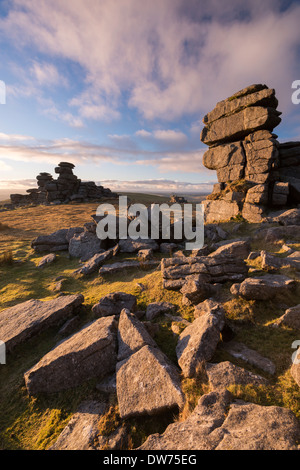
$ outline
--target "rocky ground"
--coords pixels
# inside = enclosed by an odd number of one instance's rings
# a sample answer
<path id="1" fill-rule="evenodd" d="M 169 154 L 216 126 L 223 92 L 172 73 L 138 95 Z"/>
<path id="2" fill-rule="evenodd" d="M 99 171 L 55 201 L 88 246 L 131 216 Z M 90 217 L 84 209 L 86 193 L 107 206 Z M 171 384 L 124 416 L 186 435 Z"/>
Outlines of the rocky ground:
<path id="1" fill-rule="evenodd" d="M 259 224 L 234 219 L 226 223 L 205 225 L 205 247 L 192 253 L 184 251 L 184 244 L 159 241 L 122 241 L 112 246 L 102 246 L 96 236 L 91 207 L 85 204 L 69 206 L 62 219 L 63 207 L 47 207 L 48 217 L 43 230 L 32 230 L 27 221 L 40 216 L 40 207 L 20 209 L 3 213 L 1 217 L 0 298 L 0 337 L 7 345 L 7 363 L 0 368 L 0 448 L 5 449 L 231 449 L 297 449 L 300 442 L 300 366 L 292 363 L 293 345 L 299 340 L 300 290 L 300 209 L 272 213 Z"/>

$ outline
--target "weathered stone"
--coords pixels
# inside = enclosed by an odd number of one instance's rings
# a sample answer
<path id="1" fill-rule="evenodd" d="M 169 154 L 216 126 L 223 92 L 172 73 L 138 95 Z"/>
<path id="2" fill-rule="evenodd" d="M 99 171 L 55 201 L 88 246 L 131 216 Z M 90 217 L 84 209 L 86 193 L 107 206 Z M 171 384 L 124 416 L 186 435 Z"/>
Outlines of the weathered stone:
<path id="1" fill-rule="evenodd" d="M 116 326 L 115 317 L 106 317 L 97 320 L 82 328 L 79 332 L 60 343 L 40 360 L 37 364 L 24 374 L 26 387 L 30 395 L 35 395 L 39 393 L 51 393 L 70 388 L 75 387 L 88 380 L 95 377 L 104 377 L 115 369 L 117 359 L 116 348 Z"/>
<path id="2" fill-rule="evenodd" d="M 220 183 L 225 182 L 241 179 L 244 174 L 245 159 L 245 155 L 243 147 L 240 141 L 228 144 L 222 145 L 214 147 L 205 152 L 203 159 L 203 163 L 205 167 L 210 169 L 217 170 L 218 180 Z"/>
<path id="3" fill-rule="evenodd" d="M 104 403 L 93 401 L 88 401 L 81 404 L 77 412 L 73 415 L 68 424 L 63 430 L 54 444 L 50 448 L 50 450 L 90 450 L 94 449 L 94 441 L 99 433 L 98 428 L 98 422 L 100 418 L 105 412 L 106 408 L 106 404 Z"/>
<path id="4" fill-rule="evenodd" d="M 208 283 L 200 282 L 196 280 L 187 280 L 182 287 L 180 291 L 183 295 L 182 302 L 183 305 L 194 305 L 198 303 L 203 301 L 212 295 L 215 291 L 214 286 Z"/>
<path id="5" fill-rule="evenodd" d="M 268 300 L 277 296 L 277 295 L 286 293 L 292 290 L 296 284 L 294 280 L 282 275 L 266 275 L 262 277 L 257 277 L 249 278 L 245 279 L 241 284 L 234 284 L 231 288 L 231 293 L 234 295 L 239 295 L 249 300 Z"/>
<path id="6" fill-rule="evenodd" d="M 195 306 L 194 311 L 194 318 L 198 318 L 206 314 L 214 313 L 215 312 L 219 312 L 219 315 L 223 316 L 225 319 L 225 311 L 220 303 L 216 301 L 213 299 L 208 299 L 204 301 Z"/>
<path id="7" fill-rule="evenodd" d="M 1 311 L 0 318 L 0 338 L 6 345 L 7 351 L 11 351 L 16 346 L 34 336 L 51 327 L 59 325 L 76 312 L 83 302 L 85 298 L 81 295 L 69 295 L 59 297 L 55 299 L 47 301 L 33 300 L 33 299 Z"/>
<path id="8" fill-rule="evenodd" d="M 298 225 L 288 225 L 290 226 L 269 227 L 271 228 L 261 229 L 256 233 L 256 238 L 263 239 L 267 242 L 273 242 L 281 240 L 296 240 L 300 239 L 300 233 Z"/>
<path id="9" fill-rule="evenodd" d="M 265 385 L 269 382 L 264 378 L 251 372 L 244 369 L 235 365 L 228 361 L 227 361 L 216 364 L 206 363 L 206 371 L 208 378 L 211 391 L 212 390 L 222 390 L 227 388 L 231 385 L 244 385 L 251 384 L 257 386 L 261 385 Z"/>
<path id="10" fill-rule="evenodd" d="M 272 255 L 264 251 L 261 251 L 261 263 L 262 269 L 270 269 L 268 268 L 276 269 L 285 268 L 283 267 L 290 268 L 294 268 L 298 270 L 300 269 L 300 258 L 296 257 L 294 253 L 285 258 L 280 258 Z"/>
<path id="11" fill-rule="evenodd" d="M 175 311 L 176 311 L 177 307 L 173 304 L 168 302 L 154 302 L 156 303 L 152 303 L 148 304 L 146 311 L 146 317 L 148 321 L 150 321 L 154 319 L 160 315 L 167 313 L 171 313 Z"/>
<path id="12" fill-rule="evenodd" d="M 268 202 L 268 185 L 266 184 L 257 184 L 248 190 L 246 197 L 245 202 L 251 204 L 259 204 L 266 205 Z"/>
<path id="13" fill-rule="evenodd" d="M 208 124 L 208 126 L 203 129 L 200 138 L 203 143 L 210 146 L 219 143 L 223 143 L 236 141 L 245 137 L 249 134 L 258 130 L 266 129 L 271 131 L 281 122 L 280 113 L 272 108 L 264 108 L 260 106 L 246 108 L 232 115 L 221 118 Z"/>
<path id="14" fill-rule="evenodd" d="M 133 253 L 146 249 L 153 249 L 154 251 L 159 249 L 159 247 L 156 241 L 154 240 L 149 239 L 143 240 L 137 240 L 127 239 L 125 240 L 120 240 L 119 243 L 120 248 L 120 252 L 127 253 Z"/>
<path id="15" fill-rule="evenodd" d="M 196 373 L 198 368 L 202 361 L 207 361 L 211 360 L 214 354 L 220 338 L 220 333 L 224 326 L 225 322 L 224 310 L 221 308 L 215 308 L 208 313 L 203 315 L 197 319 L 181 333 L 177 344 L 176 351 L 179 365 L 181 368 L 185 377 L 193 377 Z"/>
<path id="16" fill-rule="evenodd" d="M 63 336 L 67 336 L 73 333 L 78 327 L 80 323 L 80 317 L 81 316 L 77 315 L 73 317 L 72 317 L 68 320 L 65 323 L 60 330 L 59 329 L 58 335 Z"/>
<path id="17" fill-rule="evenodd" d="M 146 345 L 128 358 L 117 364 L 117 392 L 120 416 L 124 418 L 146 414 L 153 414 L 177 407 L 181 408 L 184 403 L 184 397 L 180 387 L 180 383 L 179 372 L 172 363 L 166 358 L 162 352 L 155 348 Z"/>
<path id="18" fill-rule="evenodd" d="M 242 217 L 246 220 L 251 223 L 259 223 L 263 221 L 264 219 L 265 211 L 265 207 L 263 206 L 256 205 L 245 203 L 243 207 L 242 213 Z"/>
<path id="19" fill-rule="evenodd" d="M 250 250 L 250 245 L 248 241 L 246 240 L 239 240 L 237 241 L 229 242 L 221 246 L 216 250 L 207 256 L 210 256 L 208 257 L 228 256 L 232 256 L 243 259 L 243 260 L 247 258 L 249 254 Z"/>
<path id="20" fill-rule="evenodd" d="M 118 361 L 122 361 L 146 345 L 156 347 L 156 344 L 151 337 L 142 323 L 127 309 L 123 309 L 120 315 L 119 323 L 118 328 Z"/>
<path id="21" fill-rule="evenodd" d="M 125 425 L 119 427 L 108 436 L 104 435 L 98 435 L 95 442 L 95 450 L 127 450 L 128 446 L 129 436 Z"/>
<path id="22" fill-rule="evenodd" d="M 227 390 L 220 392 L 212 392 L 201 397 L 192 414 L 184 421 L 170 424 L 162 435 L 158 434 L 150 435 L 146 441 L 138 450 L 184 450 L 297 450 L 300 433 L 300 427 L 297 418 L 290 410 L 274 406 L 262 406 L 245 402 L 238 400 L 234 401 L 231 395 Z"/>
<path id="23" fill-rule="evenodd" d="M 96 385 L 96 388 L 99 392 L 107 394 L 115 394 L 116 392 L 116 374 L 114 373 L 114 374 L 109 376 L 104 379 L 100 383 Z"/>
<path id="24" fill-rule="evenodd" d="M 285 226 L 295 226 L 300 225 L 300 209 L 290 209 L 286 211 L 285 211 L 276 217 L 272 217 L 272 222 L 277 222 Z"/>
<path id="25" fill-rule="evenodd" d="M 69 241 L 69 253 L 71 257 L 80 258 L 84 262 L 89 260 L 96 254 L 103 251 L 103 241 L 98 238 L 97 235 L 93 234 L 93 233 L 85 231 L 75 236 Z"/>
<path id="26" fill-rule="evenodd" d="M 238 215 L 240 211 L 239 206 L 237 202 L 227 202 L 223 200 L 206 200 L 201 203 L 204 205 L 204 217 L 205 223 L 209 223 L 208 224 L 216 222 L 227 221 L 234 218 Z"/>
<path id="27" fill-rule="evenodd" d="M 142 261 L 147 261 L 153 259 L 153 250 L 151 249 L 145 249 L 143 250 L 139 250 L 138 253 L 138 258 Z"/>
<path id="28" fill-rule="evenodd" d="M 56 255 L 54 253 L 50 253 L 52 254 L 45 255 L 40 261 L 38 265 L 38 268 L 43 268 L 48 265 L 54 262 L 56 258 Z"/>
<path id="29" fill-rule="evenodd" d="M 156 267 L 160 264 L 160 260 L 154 260 L 156 259 L 153 260 L 145 261 L 144 260 L 142 266 L 140 261 L 127 261 L 104 265 L 99 269 L 99 275 L 114 274 L 128 270 L 126 269 L 139 268 L 152 268 Z"/>
<path id="30" fill-rule="evenodd" d="M 277 325 L 284 325 L 297 330 L 300 330 L 300 304 L 298 305 L 293 307 L 286 310 L 284 315 L 279 318 L 276 322 Z"/>
<path id="31" fill-rule="evenodd" d="M 108 250 L 96 254 L 91 258 L 80 268 L 74 271 L 74 274 L 87 275 L 91 274 L 98 270 L 103 263 L 104 263 L 108 260 L 116 256 L 119 251 L 119 245 L 116 245 L 116 246 Z"/>
<path id="32" fill-rule="evenodd" d="M 231 114 L 250 106 L 261 106 L 274 108 L 276 109 L 278 105 L 278 101 L 275 96 L 275 89 L 270 89 L 265 85 L 258 84 L 256 85 L 251 85 L 236 93 L 232 96 L 224 100 L 217 103 L 216 107 L 203 118 L 203 122 L 206 124 Z"/>
<path id="33" fill-rule="evenodd" d="M 279 154 L 276 141 L 273 139 L 259 140 L 253 141 L 247 137 L 244 141 L 244 146 L 247 164 L 245 170 L 245 179 L 258 184 L 267 182 L 270 178 L 270 171 L 278 166 Z"/>
<path id="34" fill-rule="evenodd" d="M 161 243 L 160 248 L 160 252 L 163 253 L 172 253 L 174 250 L 178 248 L 178 245 L 174 243 Z"/>
<path id="35" fill-rule="evenodd" d="M 98 303 L 93 306 L 92 311 L 97 317 L 101 317 L 115 315 L 119 315 L 123 309 L 127 309 L 131 312 L 134 312 L 136 309 L 137 301 L 135 295 L 129 294 L 122 292 L 115 292 L 107 295 L 100 299 Z"/>
<path id="36" fill-rule="evenodd" d="M 31 246 L 34 250 L 39 252 L 42 251 L 49 251 L 53 250 L 53 248 L 62 246 L 63 247 L 68 245 L 68 242 L 66 238 L 68 231 L 68 229 L 61 229 L 49 235 L 41 235 L 32 241 Z"/>
<path id="37" fill-rule="evenodd" d="M 241 359 L 246 362 L 270 374 L 274 376 L 276 368 L 274 364 L 271 360 L 266 358 L 261 355 L 256 351 L 249 348 L 245 345 L 243 343 L 239 343 L 234 341 L 231 341 L 227 343 L 222 343 L 221 348 L 237 359 Z"/>

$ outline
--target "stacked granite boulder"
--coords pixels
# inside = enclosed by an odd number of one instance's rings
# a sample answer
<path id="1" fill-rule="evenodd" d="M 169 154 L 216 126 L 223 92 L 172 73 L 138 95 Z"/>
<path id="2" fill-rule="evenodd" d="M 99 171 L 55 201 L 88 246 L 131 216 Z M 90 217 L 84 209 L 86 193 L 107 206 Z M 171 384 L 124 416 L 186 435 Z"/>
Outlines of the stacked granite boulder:
<path id="1" fill-rule="evenodd" d="M 73 170 L 75 167 L 72 163 L 62 162 L 55 169 L 55 173 L 59 175 L 57 179 L 53 179 L 51 174 L 43 172 L 37 176 L 37 182 L 38 188 L 28 189 L 26 195 L 17 194 L 13 194 L 10 196 L 12 204 L 17 205 L 52 203 L 53 204 L 67 203 L 71 201 L 86 202 L 90 200 L 100 200 L 109 197 L 114 197 L 118 196 L 109 189 L 102 186 L 98 186 L 93 182 L 83 182 L 73 174 Z"/>
<path id="2" fill-rule="evenodd" d="M 203 162 L 205 167 L 217 171 L 218 182 L 214 187 L 213 193 L 204 201 L 206 222 L 210 223 L 229 220 L 240 215 L 250 222 L 261 222 L 268 207 L 282 207 L 293 201 L 294 194 L 300 195 L 300 179 L 294 182 L 293 179 L 300 178 L 300 143 L 281 144 L 276 140 L 278 136 L 272 133 L 273 129 L 281 122 L 280 113 L 277 109 L 278 103 L 274 89 L 270 89 L 265 85 L 251 85 L 223 101 L 219 102 L 213 111 L 207 114 L 203 120 L 205 126 L 201 134 L 201 141 L 209 146 L 209 150 L 204 153 Z M 293 185 L 290 191 L 291 182 Z"/>

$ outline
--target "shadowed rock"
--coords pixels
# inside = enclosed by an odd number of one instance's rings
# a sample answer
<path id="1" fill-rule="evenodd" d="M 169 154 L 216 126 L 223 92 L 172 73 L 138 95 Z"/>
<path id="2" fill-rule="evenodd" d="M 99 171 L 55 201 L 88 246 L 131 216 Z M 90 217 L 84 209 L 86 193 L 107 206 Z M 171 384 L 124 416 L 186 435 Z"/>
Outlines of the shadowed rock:
<path id="1" fill-rule="evenodd" d="M 102 297 L 99 302 L 93 306 L 92 310 L 95 315 L 99 317 L 109 316 L 114 315 L 119 315 L 123 309 L 127 309 L 132 312 L 136 310 L 137 301 L 135 295 L 129 294 L 122 292 L 115 292 Z"/>
<path id="2" fill-rule="evenodd" d="M 257 386 L 261 385 L 265 385 L 269 382 L 262 377 L 235 365 L 228 361 L 217 364 L 212 364 L 210 363 L 206 364 L 206 371 L 208 378 L 211 390 L 221 390 L 227 388 L 231 385 L 244 385 L 251 384 Z"/>
<path id="3" fill-rule="evenodd" d="M 231 288 L 231 293 L 234 295 L 241 296 L 248 300 L 268 300 L 277 296 L 277 295 L 286 293 L 291 291 L 294 287 L 296 283 L 294 280 L 282 275 L 266 275 L 262 277 L 257 277 L 249 278 L 245 279 L 241 284 L 234 284 Z"/>
<path id="4" fill-rule="evenodd" d="M 33 300 L 33 299 L 2 311 L 0 317 L 0 339 L 6 343 L 7 351 L 10 351 L 19 344 L 23 343 L 32 337 L 53 326 L 58 326 L 75 313 L 84 301 L 84 297 L 80 294 L 78 295 L 72 295 L 62 296 L 52 300 L 48 301 Z"/>

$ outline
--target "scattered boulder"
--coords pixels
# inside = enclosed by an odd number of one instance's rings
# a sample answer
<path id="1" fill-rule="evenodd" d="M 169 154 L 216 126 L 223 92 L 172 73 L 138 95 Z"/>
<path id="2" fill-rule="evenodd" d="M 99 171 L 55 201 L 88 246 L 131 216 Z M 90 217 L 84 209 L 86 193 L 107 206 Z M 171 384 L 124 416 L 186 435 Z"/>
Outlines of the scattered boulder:
<path id="1" fill-rule="evenodd" d="M 243 361 L 252 365 L 257 368 L 261 369 L 271 375 L 275 375 L 276 368 L 274 364 L 271 360 L 266 358 L 261 355 L 256 351 L 249 348 L 245 345 L 243 343 L 239 343 L 234 341 L 231 341 L 227 343 L 222 343 L 221 347 L 232 356 Z"/>
<path id="2" fill-rule="evenodd" d="M 220 333 L 224 326 L 225 322 L 225 313 L 223 308 L 220 306 L 215 308 L 210 312 L 198 318 L 182 332 L 177 343 L 176 352 L 179 365 L 181 368 L 185 377 L 193 377 L 197 372 L 198 366 L 204 361 L 210 361 L 214 354 L 220 339 Z"/>
<path id="3" fill-rule="evenodd" d="M 279 318 L 276 322 L 276 325 L 280 326 L 281 325 L 287 326 L 296 330 L 300 330 L 300 304 L 298 305 L 293 307 L 286 310 L 284 315 Z"/>
<path id="4" fill-rule="evenodd" d="M 244 385 L 251 384 L 257 386 L 261 385 L 265 385 L 269 382 L 264 378 L 262 377 L 235 365 L 228 361 L 227 361 L 216 364 L 208 363 L 206 365 L 206 371 L 208 378 L 211 391 L 212 390 L 220 390 L 228 388 L 231 385 Z"/>
<path id="5" fill-rule="evenodd" d="M 119 315 L 123 309 L 127 309 L 133 313 L 136 309 L 137 301 L 135 295 L 129 294 L 122 292 L 115 292 L 102 297 L 99 302 L 93 306 L 92 311 L 97 317 L 101 317 L 115 315 Z"/>
<path id="6" fill-rule="evenodd" d="M 294 280 L 282 275 L 266 275 L 262 277 L 257 277 L 249 278 L 245 279 L 241 284 L 234 284 L 231 288 L 231 293 L 237 296 L 241 296 L 248 300 L 268 300 L 277 296 L 277 295 L 286 293 L 290 291 L 294 288 L 296 283 Z"/>
<path id="7" fill-rule="evenodd" d="M 52 300 L 46 301 L 34 300 L 30 300 L 4 310 L 1 312 L 0 321 L 0 338 L 6 345 L 7 351 L 11 351 L 18 345 L 25 342 L 32 337 L 51 327 L 59 325 L 74 314 L 84 301 L 84 297 L 80 294 L 77 295 L 72 295 L 62 296 Z"/>
<path id="8" fill-rule="evenodd" d="M 31 246 L 34 250 L 34 251 L 38 253 L 46 251 L 47 252 L 52 252 L 68 250 L 69 244 L 67 240 L 68 229 L 61 229 L 49 235 L 41 235 L 36 238 L 32 241 Z"/>
<path id="9" fill-rule="evenodd" d="M 156 303 L 152 303 L 148 304 L 146 311 L 146 319 L 149 321 L 153 320 L 160 315 L 168 313 L 172 313 L 176 311 L 177 307 L 174 304 L 166 302 L 154 302 Z"/>
<path id="10" fill-rule="evenodd" d="M 158 434 L 150 435 L 146 441 L 138 450 L 185 450 L 297 450 L 300 433 L 300 428 L 298 420 L 290 410 L 275 406 L 262 406 L 245 402 L 240 400 L 234 400 L 229 392 L 224 390 L 219 392 L 212 392 L 202 396 L 192 414 L 184 421 L 170 424 L 162 435 Z"/>
<path id="11" fill-rule="evenodd" d="M 60 343 L 40 360 L 37 364 L 24 374 L 26 387 L 30 395 L 35 395 L 41 393 L 51 393 L 66 389 L 75 387 L 88 380 L 95 377 L 104 377 L 115 369 L 117 358 L 116 324 L 114 316 L 98 319 L 84 327 L 77 333 Z"/>
<path id="12" fill-rule="evenodd" d="M 68 424 L 63 430 L 55 443 L 51 446 L 49 450 L 94 450 L 94 442 L 99 432 L 98 429 L 98 422 L 100 418 L 105 412 L 106 408 L 106 404 L 104 403 L 93 401 L 87 401 L 80 404 L 77 412 L 73 415 Z"/>
<path id="13" fill-rule="evenodd" d="M 142 261 L 147 261 L 153 259 L 153 249 L 146 249 L 142 250 L 139 250 L 138 253 L 138 258 Z"/>
<path id="14" fill-rule="evenodd" d="M 43 268 L 48 265 L 53 263 L 56 259 L 56 257 L 55 253 L 50 253 L 52 254 L 45 255 L 40 261 L 38 265 L 38 268 Z"/>
<path id="15" fill-rule="evenodd" d="M 215 293 L 216 293 L 216 289 L 214 285 L 195 280 L 190 279 L 190 280 L 185 281 L 180 291 L 183 295 L 182 300 L 182 305 L 194 305 L 205 300 Z"/>
<path id="16" fill-rule="evenodd" d="M 80 258 L 82 262 L 88 261 L 95 255 L 99 253 L 103 253 L 104 251 L 103 247 L 104 245 L 103 241 L 98 238 L 97 235 L 92 233 L 88 231 L 85 231 L 81 233 L 73 236 L 69 243 L 69 252 L 70 256 L 76 258 Z"/>
<path id="17" fill-rule="evenodd" d="M 141 250 L 150 249 L 154 251 L 158 250 L 160 248 L 155 240 L 148 239 L 144 240 L 140 239 L 136 240 L 129 239 L 121 240 L 119 241 L 120 251 L 122 253 L 135 253 Z"/>
<path id="18" fill-rule="evenodd" d="M 101 253 L 97 253 L 84 264 L 84 266 L 83 266 L 78 269 L 74 271 L 74 274 L 84 275 L 88 275 L 93 273 L 97 271 L 100 267 L 104 263 L 108 260 L 116 256 L 119 251 L 119 245 L 117 244 L 116 246 L 108 250 Z"/>
<path id="19" fill-rule="evenodd" d="M 147 414 L 151 415 L 165 411 L 177 407 L 181 408 L 184 403 L 184 397 L 180 387 L 180 381 L 179 372 L 176 368 L 166 357 L 161 351 L 156 348 L 146 345 L 126 359 L 117 364 L 117 392 L 120 416 L 123 418 Z"/>
<path id="20" fill-rule="evenodd" d="M 104 265 L 99 269 L 99 273 L 100 275 L 115 274 L 122 272 L 123 272 L 128 269 L 137 268 L 151 268 L 156 267 L 160 264 L 160 260 L 151 260 L 147 261 L 143 261 L 142 266 L 140 261 L 127 261 L 114 263 L 106 265 Z"/>
<path id="21" fill-rule="evenodd" d="M 237 240 L 239 241 L 229 242 L 221 246 L 215 251 L 208 255 L 209 257 L 228 256 L 232 256 L 243 259 L 243 260 L 247 258 L 250 252 L 250 245 L 248 241 L 246 240 Z"/>

